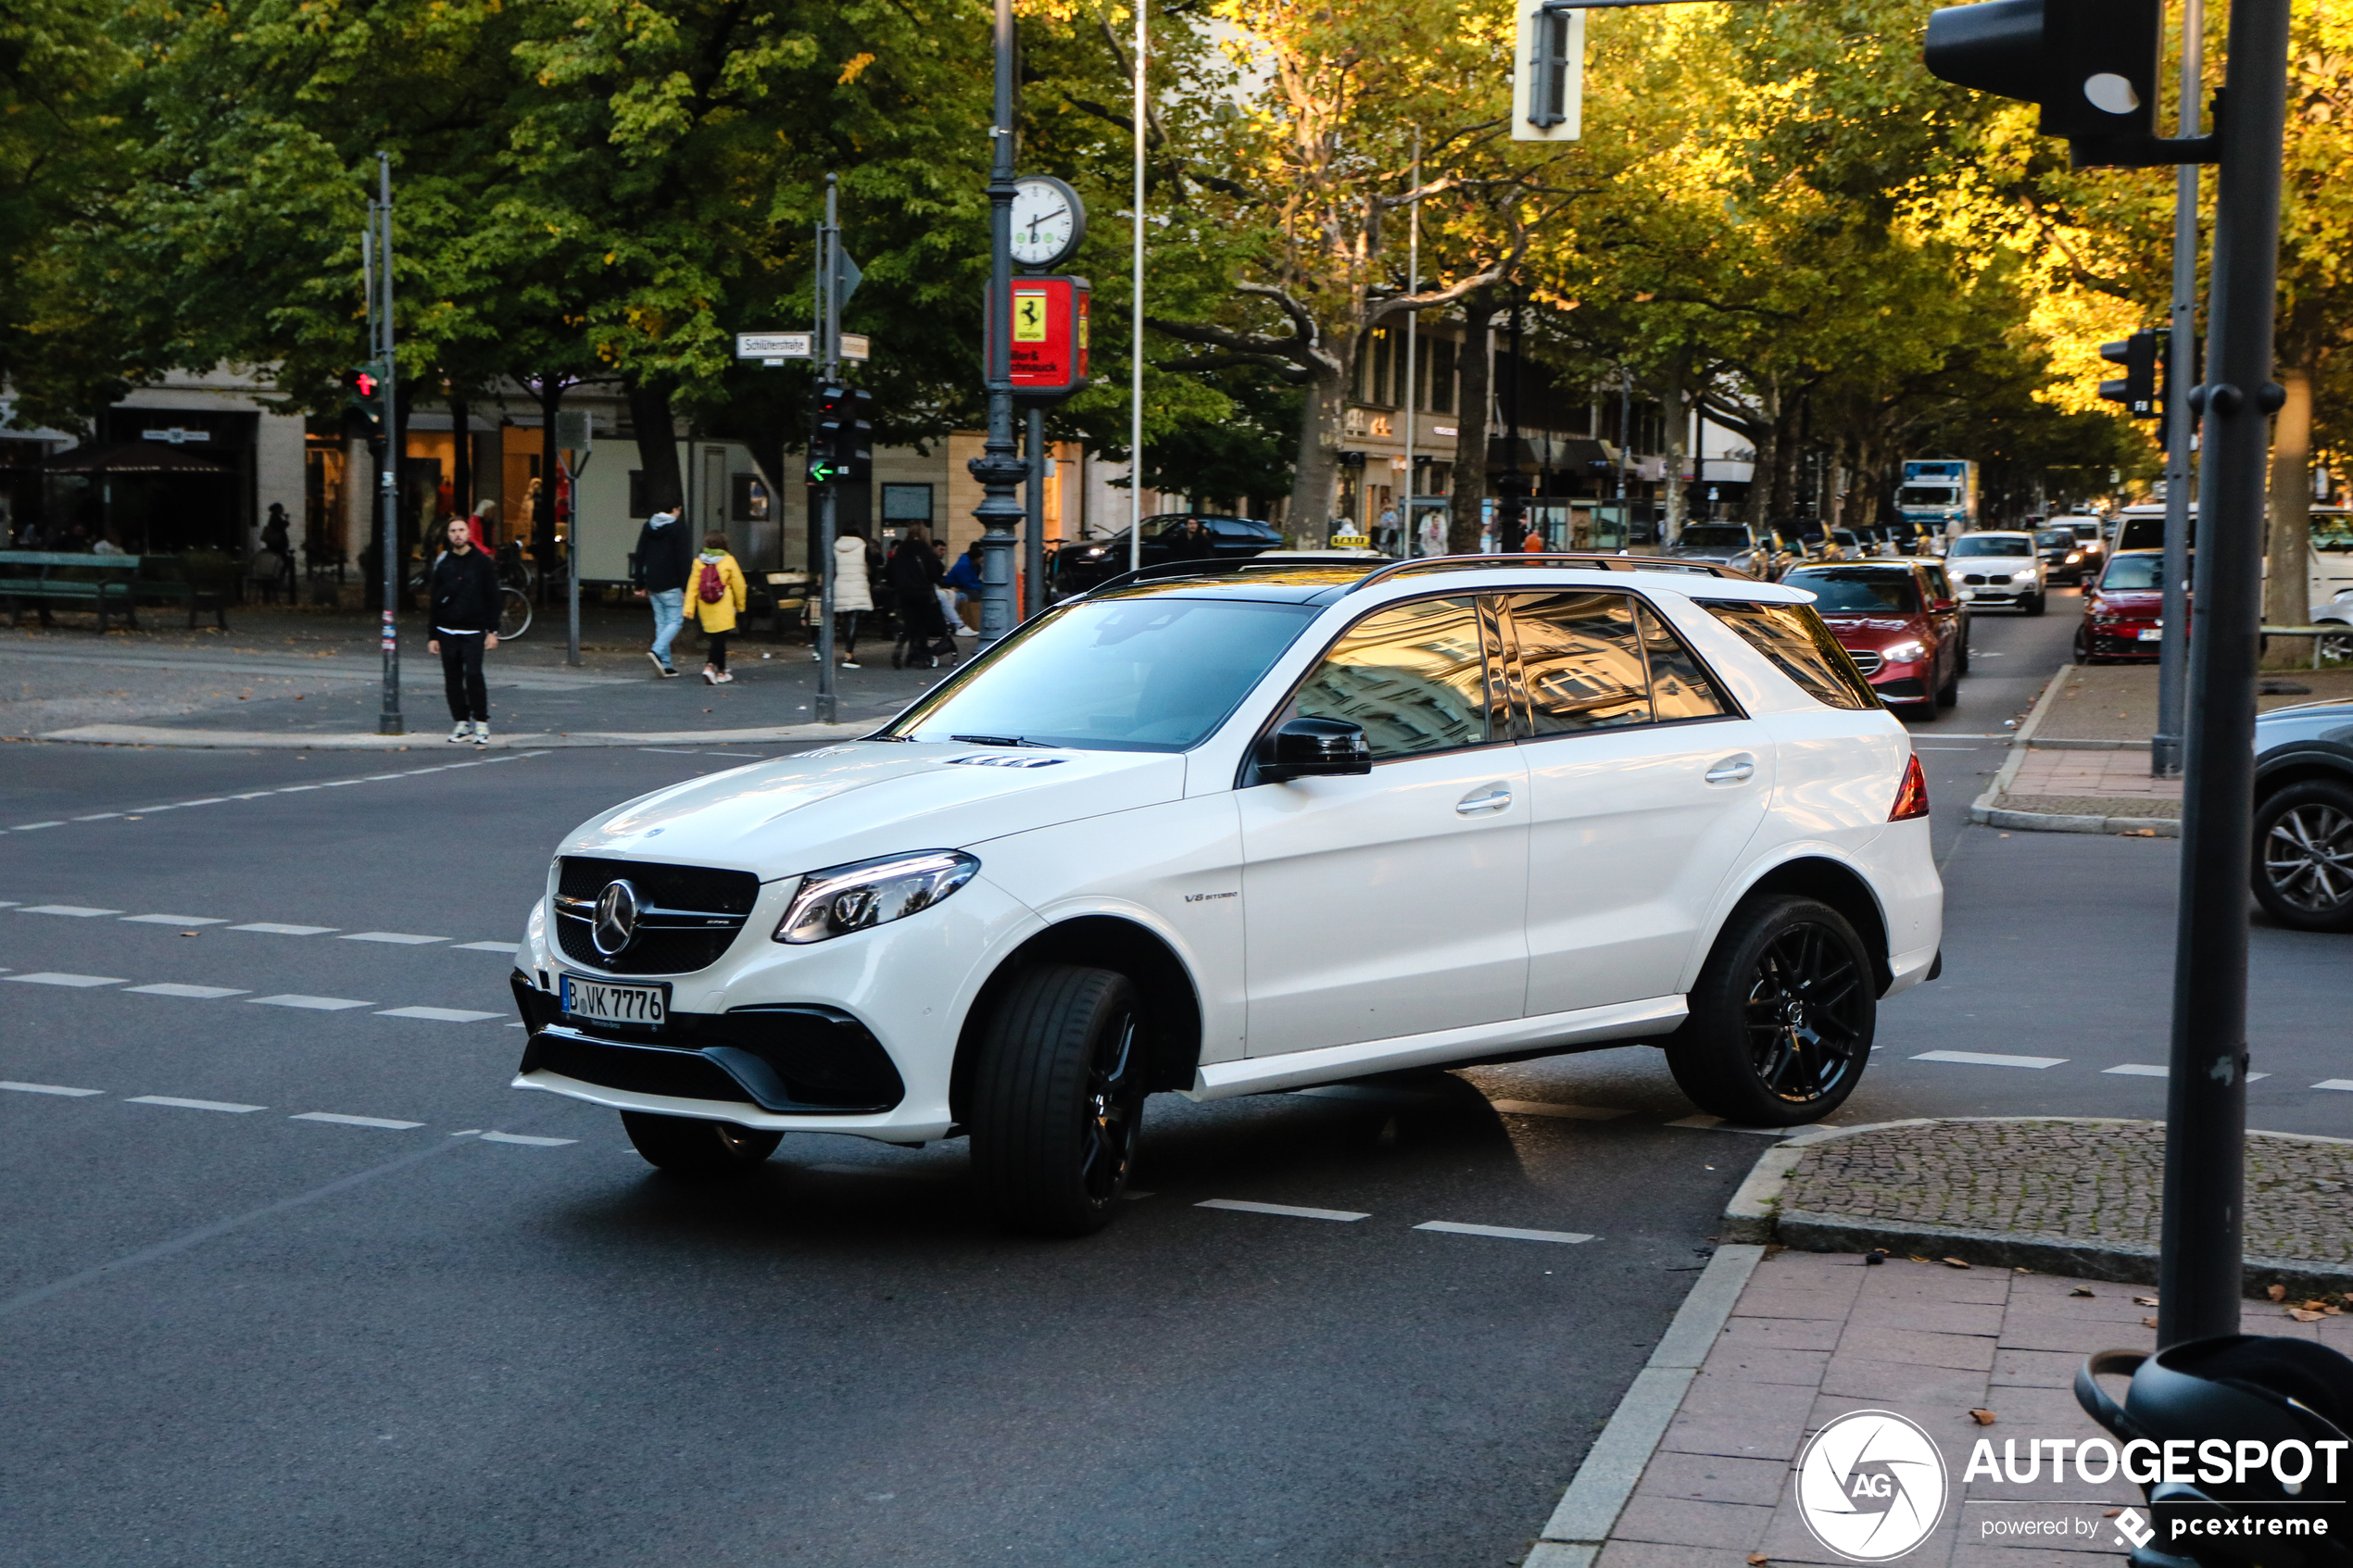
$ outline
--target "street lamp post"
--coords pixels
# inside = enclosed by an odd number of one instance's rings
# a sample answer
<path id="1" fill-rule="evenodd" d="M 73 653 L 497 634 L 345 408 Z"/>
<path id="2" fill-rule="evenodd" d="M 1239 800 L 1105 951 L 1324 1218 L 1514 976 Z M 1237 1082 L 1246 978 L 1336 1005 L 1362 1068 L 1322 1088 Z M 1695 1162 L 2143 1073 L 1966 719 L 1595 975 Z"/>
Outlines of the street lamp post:
<path id="1" fill-rule="evenodd" d="M 378 317 L 384 460 L 378 464 L 378 508 L 382 588 L 382 692 L 378 734 L 393 737 L 406 734 L 400 704 L 396 610 L 402 585 L 399 566 L 397 472 L 401 459 L 396 412 L 392 245 L 393 229 L 388 156 L 379 152 L 380 198 L 372 207 L 379 224 L 375 243 L 382 294 Z"/>
<path id="2" fill-rule="evenodd" d="M 2179 777 L 2183 769 L 2183 688 L 2186 661 L 2189 610 L 2186 598 L 2192 443 L 2196 422 L 2184 391 L 2197 374 L 2195 293 L 2197 267 L 2199 164 L 2177 165 L 2171 310 L 2165 412 L 2168 451 L 2158 727 L 2151 745 L 2151 772 L 2156 777 Z M 2200 135 L 2203 79 L 2203 0 L 2183 0 L 2178 136 L 2186 140 Z"/>
<path id="3" fill-rule="evenodd" d="M 1012 204 L 1013 199 L 1013 23 L 1010 0 L 996 0 L 994 29 L 995 57 L 993 152 L 989 187 L 991 266 L 988 302 L 987 363 L 988 424 L 983 455 L 968 462 L 968 470 L 983 485 L 984 496 L 973 514 L 983 524 L 981 613 L 978 645 L 984 651 L 1010 633 L 1014 624 L 1013 554 L 1017 543 L 1012 527 L 1025 516 L 1017 490 L 1027 470 L 1014 444 L 1010 353 Z"/>

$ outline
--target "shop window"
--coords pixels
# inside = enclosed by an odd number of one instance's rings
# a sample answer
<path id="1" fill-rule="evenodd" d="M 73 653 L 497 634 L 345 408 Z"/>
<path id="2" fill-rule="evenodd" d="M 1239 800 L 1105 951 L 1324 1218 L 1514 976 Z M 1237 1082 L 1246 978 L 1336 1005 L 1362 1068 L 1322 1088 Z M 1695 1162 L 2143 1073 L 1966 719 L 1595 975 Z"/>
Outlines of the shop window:
<path id="1" fill-rule="evenodd" d="M 933 521 L 933 484 L 925 483 L 886 483 L 881 486 L 882 521 L 885 526 L 920 524 L 929 527 Z"/>
<path id="2" fill-rule="evenodd" d="M 731 474 L 730 519 L 737 522 L 766 521 L 770 517 L 770 496 L 765 487 L 755 475 L 748 473 Z"/>

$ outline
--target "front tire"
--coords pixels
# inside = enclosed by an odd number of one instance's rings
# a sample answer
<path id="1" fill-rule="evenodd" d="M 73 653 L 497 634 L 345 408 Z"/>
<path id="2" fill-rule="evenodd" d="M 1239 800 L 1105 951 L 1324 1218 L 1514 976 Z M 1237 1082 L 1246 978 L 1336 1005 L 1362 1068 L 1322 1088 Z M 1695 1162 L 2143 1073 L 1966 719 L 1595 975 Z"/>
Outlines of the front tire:
<path id="1" fill-rule="evenodd" d="M 2039 617 L 2045 614 L 2047 595 L 2044 593 L 2037 593 L 2026 597 L 2024 601 L 2024 610 L 2029 617 Z"/>
<path id="2" fill-rule="evenodd" d="M 765 1161 L 780 1144 L 782 1133 L 751 1129 L 733 1123 L 623 1110 L 620 1114 L 632 1143 L 644 1159 L 666 1173 L 695 1180 L 721 1180 L 747 1175 Z"/>
<path id="3" fill-rule="evenodd" d="M 2353 788 L 2333 780 L 2316 779 L 2289 784 L 2259 803 L 2254 819 L 2254 849 L 2251 882 L 2257 899 L 2273 921 L 2297 930 L 2337 933 L 2353 928 Z"/>
<path id="4" fill-rule="evenodd" d="M 1743 1125 L 1788 1126 L 1818 1121 L 1845 1102 L 1868 1062 L 1875 1028 L 1876 986 L 1869 954 L 1848 921 L 1831 906 L 1802 897 L 1776 894 L 1745 901 L 1728 921 L 1688 997 L 1690 1016 L 1665 1047 L 1678 1085 L 1701 1110 Z"/>
<path id="5" fill-rule="evenodd" d="M 988 1207 L 1005 1226 L 1043 1236 L 1074 1236 L 1093 1233 L 1111 1220 L 1126 1192 L 1136 1151 L 1145 1095 L 1145 1044 L 1139 993 L 1127 977 L 1111 970 L 1045 963 L 1022 973 L 997 1003 L 981 1039 L 972 1094 L 971 1160 Z"/>

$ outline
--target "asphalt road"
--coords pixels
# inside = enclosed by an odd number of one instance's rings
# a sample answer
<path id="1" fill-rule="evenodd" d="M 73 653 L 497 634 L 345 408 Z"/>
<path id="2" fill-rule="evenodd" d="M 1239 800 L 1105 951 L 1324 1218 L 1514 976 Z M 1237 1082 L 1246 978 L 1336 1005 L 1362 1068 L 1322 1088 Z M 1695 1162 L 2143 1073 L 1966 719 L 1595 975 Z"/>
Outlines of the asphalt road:
<path id="1" fill-rule="evenodd" d="M 1704 1261 L 1722 1203 L 1765 1140 L 1692 1117 L 1655 1051 L 1642 1046 L 1388 1085 L 1202 1105 L 1153 1100 L 1136 1200 L 1108 1234 L 1073 1245 L 1002 1237 L 973 1210 L 959 1143 L 906 1152 L 841 1138 L 791 1137 L 755 1183 L 716 1193 L 654 1177 L 605 1111 L 505 1088 L 522 1035 L 509 1024 L 505 955 L 560 832 L 616 798 L 741 758 L 636 749 L 484 757 L 430 745 L 390 756 L 7 746 L 0 790 L 0 1155 L 12 1243 L 0 1257 L 0 1484 L 9 1564 L 607 1563 L 1515 1563 Z M 1951 884 L 1944 977 L 1884 1007 L 1879 1052 L 1842 1123 L 1929 1113 L 2158 1114 L 2163 1082 L 2105 1069 L 2164 1060 L 2173 842 L 1995 833 L 1962 823 L 2015 719 L 2064 652 L 2074 599 L 2040 620 L 1982 618 L 1962 705 L 1918 732 Z M 2343 1072 L 2344 940 L 2256 930 L 2256 1125 L 2345 1134 L 2353 1096 L 2308 1086 Z M 1353 1222 L 1200 1206 L 1214 1199 L 1363 1214 Z M 1416 1229 L 1431 1221 L 1593 1238 L 1572 1241 Z M 2045 1060 L 2045 1068 L 1915 1059 L 1937 1050 Z"/>

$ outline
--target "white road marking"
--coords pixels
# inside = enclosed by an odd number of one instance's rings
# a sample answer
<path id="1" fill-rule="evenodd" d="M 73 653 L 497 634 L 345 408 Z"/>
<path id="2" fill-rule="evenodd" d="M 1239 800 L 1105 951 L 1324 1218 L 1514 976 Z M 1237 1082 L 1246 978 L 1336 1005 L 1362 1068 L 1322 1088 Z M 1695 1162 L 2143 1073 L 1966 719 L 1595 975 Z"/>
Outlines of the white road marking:
<path id="1" fill-rule="evenodd" d="M 28 914 L 41 914 L 79 918 L 91 918 L 120 915 L 124 911 L 70 905 L 41 905 L 21 908 L 19 912 Z"/>
<path id="2" fill-rule="evenodd" d="M 464 950 L 496 952 L 511 955 L 519 950 L 519 944 L 510 942 L 481 941 L 456 945 L 455 950 Z"/>
<path id="3" fill-rule="evenodd" d="M 8 831 L 26 832 L 56 827 L 66 824 L 63 820 L 56 820 L 17 825 Z"/>
<path id="4" fill-rule="evenodd" d="M 2313 1089 L 2327 1090 L 2343 1090 L 2353 1091 L 2353 1080 L 2344 1079 L 2328 1079 L 2311 1085 Z"/>
<path id="5" fill-rule="evenodd" d="M 1910 1060 L 1971 1065 L 2042 1070 L 2063 1063 L 2069 1059 L 1962 1051 L 1937 1050 L 1914 1055 Z"/>
<path id="6" fill-rule="evenodd" d="M 291 994 L 249 998 L 255 1005 L 271 1005 L 315 1010 L 341 1010 L 371 1007 L 370 1001 Z"/>
<path id="7" fill-rule="evenodd" d="M 249 1113 L 268 1109 L 264 1106 L 160 1096 L 131 1097 L 127 1103 L 149 1104 L 169 1107 L 233 1113 Z"/>
<path id="8" fill-rule="evenodd" d="M 485 1132 L 479 1135 L 481 1141 L 535 1147 L 558 1147 L 573 1144 L 579 1140 L 508 1134 L 497 1132 Z"/>
<path id="9" fill-rule="evenodd" d="M 19 906 L 17 901 L 9 900 L 0 900 L 0 908 L 16 908 Z"/>
<path id="10" fill-rule="evenodd" d="M 22 974 L 12 974 L 6 977 L 10 982 L 86 988 L 126 984 L 124 979 L 48 972 L 37 972 Z"/>
<path id="11" fill-rule="evenodd" d="M 167 913 L 152 913 L 122 917 L 125 923 L 146 923 L 179 926 L 204 926 L 226 923 L 224 919 L 209 917 L 195 917 Z"/>
<path id="12" fill-rule="evenodd" d="M 1252 1213 L 1346 1223 L 1357 1222 L 1370 1217 L 1368 1213 L 1240 1200 L 1212 1199 L 1200 1201 L 1194 1206 Z"/>
<path id="13" fill-rule="evenodd" d="M 639 747 L 640 751 L 677 755 L 698 755 L 694 751 L 676 748 L 653 747 Z"/>
<path id="14" fill-rule="evenodd" d="M 1627 1110 L 1546 1102 L 1537 1102 L 1513 1099 L 1491 1101 L 1494 1110 L 1501 1113 L 1599 1121 L 1618 1118 L 1630 1113 Z"/>
<path id="15" fill-rule="evenodd" d="M 233 988 L 170 983 L 160 983 L 129 987 L 128 994 L 142 994 L 195 999 L 214 999 L 233 996 L 248 994 L 245 988 Z"/>
<path id="16" fill-rule="evenodd" d="M 752 759 L 764 759 L 764 754 L 748 754 L 719 752 L 709 752 L 702 755 L 723 758 Z"/>
<path id="17" fill-rule="evenodd" d="M 225 797 L 209 797 L 201 799 L 177 803 L 174 809 L 182 809 L 222 803 Z"/>
<path id="18" fill-rule="evenodd" d="M 415 1019 L 438 1022 L 465 1022 L 483 1021 L 499 1017 L 498 1013 L 463 1010 L 420 1006 L 412 1006 L 380 1011 L 376 1016 Z"/>
<path id="19" fill-rule="evenodd" d="M 2169 1075 L 2169 1070 L 2165 1065 L 2154 1064 L 2127 1063 L 2103 1070 L 2106 1074 L 2154 1077 L 2162 1079 Z M 2269 1073 L 2248 1073 L 2246 1080 L 2250 1083 L 2270 1076 Z"/>
<path id="20" fill-rule="evenodd" d="M 108 820 L 120 817 L 123 813 L 114 812 L 105 812 L 78 817 L 70 820 L 76 822 L 83 822 Z"/>
<path id="21" fill-rule="evenodd" d="M 272 922 L 252 922 L 232 926 L 232 930 L 267 934 L 308 936 L 332 933 L 337 928 Z"/>
<path id="22" fill-rule="evenodd" d="M 309 1112 L 292 1115 L 288 1119 L 364 1127 L 396 1130 L 408 1130 L 422 1126 L 422 1123 L 321 1112 Z"/>
<path id="23" fill-rule="evenodd" d="M 371 931 L 346 934 L 338 939 L 412 946 L 433 945 L 449 941 L 447 937 L 389 932 Z"/>
<path id="24" fill-rule="evenodd" d="M 100 1096 L 106 1092 L 101 1090 L 10 1081 L 0 1081 L 0 1090 L 74 1098 Z"/>
<path id="25" fill-rule="evenodd" d="M 1570 1244 L 1581 1244 L 1596 1238 L 1592 1235 L 1523 1228 L 1494 1226 L 1442 1221 L 1424 1222 L 1413 1227 L 1417 1230 L 1515 1239 Z"/>

